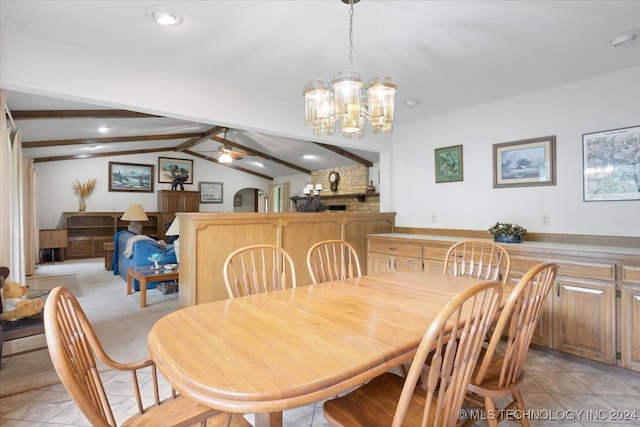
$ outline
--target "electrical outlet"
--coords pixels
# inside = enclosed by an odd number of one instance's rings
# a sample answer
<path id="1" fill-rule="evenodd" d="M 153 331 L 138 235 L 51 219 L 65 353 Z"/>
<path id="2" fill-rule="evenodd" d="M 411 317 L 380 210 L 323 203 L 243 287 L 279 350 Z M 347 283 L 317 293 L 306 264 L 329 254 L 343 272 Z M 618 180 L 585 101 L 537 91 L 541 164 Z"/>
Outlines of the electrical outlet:
<path id="1" fill-rule="evenodd" d="M 541 216 L 541 225 L 545 226 L 549 226 L 550 224 L 550 215 L 547 213 L 543 213 Z"/>
<path id="2" fill-rule="evenodd" d="M 431 217 L 431 219 L 432 223 L 436 223 L 437 221 L 437 217 L 435 213 L 433 213 Z"/>

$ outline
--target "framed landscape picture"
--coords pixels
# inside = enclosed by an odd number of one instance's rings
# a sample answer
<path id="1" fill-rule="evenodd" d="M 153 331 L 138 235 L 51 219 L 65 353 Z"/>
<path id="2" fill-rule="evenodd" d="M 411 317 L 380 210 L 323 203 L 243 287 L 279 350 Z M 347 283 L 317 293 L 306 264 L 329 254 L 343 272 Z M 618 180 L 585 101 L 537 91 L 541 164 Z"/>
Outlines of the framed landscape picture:
<path id="1" fill-rule="evenodd" d="M 447 147 L 435 149 L 435 173 L 436 183 L 463 181 L 463 149 L 461 145 Z"/>
<path id="2" fill-rule="evenodd" d="M 493 145 L 493 188 L 556 185 L 555 136 L 548 136 L 539 138 L 502 143 Z"/>
<path id="3" fill-rule="evenodd" d="M 584 201 L 609 201 L 640 200 L 640 126 L 635 126 L 592 133 L 583 134 L 583 183 Z"/>
<path id="4" fill-rule="evenodd" d="M 223 182 L 199 182 L 200 199 L 200 203 L 223 203 Z"/>
<path id="5" fill-rule="evenodd" d="M 108 191 L 137 192 L 154 192 L 154 165 L 114 162 L 109 162 L 108 166 L 109 170 Z"/>
<path id="6" fill-rule="evenodd" d="M 184 184 L 193 184 L 193 160 L 172 158 L 159 157 L 158 162 L 158 183 L 171 183 L 176 179 L 184 179 Z"/>

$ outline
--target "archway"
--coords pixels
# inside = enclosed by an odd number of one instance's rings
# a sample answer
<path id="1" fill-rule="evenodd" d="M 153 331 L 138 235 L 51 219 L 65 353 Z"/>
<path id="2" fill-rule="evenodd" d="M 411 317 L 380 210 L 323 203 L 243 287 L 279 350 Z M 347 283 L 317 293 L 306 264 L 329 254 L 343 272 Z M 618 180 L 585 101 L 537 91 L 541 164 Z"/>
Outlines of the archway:
<path id="1" fill-rule="evenodd" d="M 233 199 L 233 212 L 267 212 L 267 192 L 257 188 L 243 188 L 236 192 Z"/>

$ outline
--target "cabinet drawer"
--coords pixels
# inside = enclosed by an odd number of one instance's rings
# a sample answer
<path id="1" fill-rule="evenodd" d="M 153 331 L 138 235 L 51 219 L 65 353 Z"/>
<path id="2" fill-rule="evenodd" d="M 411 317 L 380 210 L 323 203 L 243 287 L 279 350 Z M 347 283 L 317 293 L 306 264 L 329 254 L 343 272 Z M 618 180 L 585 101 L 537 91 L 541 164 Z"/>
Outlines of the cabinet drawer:
<path id="1" fill-rule="evenodd" d="M 418 245 L 403 244 L 397 243 L 381 242 L 369 241 L 369 251 L 373 252 L 389 254 L 400 256 L 413 257 L 422 258 L 422 247 Z"/>
<path id="2" fill-rule="evenodd" d="M 428 259 L 444 260 L 449 247 L 441 247 L 423 246 L 423 258 Z"/>
<path id="3" fill-rule="evenodd" d="M 640 284 L 640 266 L 634 266 L 622 265 L 621 272 L 621 278 L 623 282 L 630 283 L 636 283 Z"/>
<path id="4" fill-rule="evenodd" d="M 572 261 L 572 260 L 541 259 L 515 256 L 511 256 L 512 263 L 511 266 L 512 269 L 525 271 L 542 262 L 554 262 L 559 266 L 558 275 L 594 279 L 616 281 L 615 264 Z"/>

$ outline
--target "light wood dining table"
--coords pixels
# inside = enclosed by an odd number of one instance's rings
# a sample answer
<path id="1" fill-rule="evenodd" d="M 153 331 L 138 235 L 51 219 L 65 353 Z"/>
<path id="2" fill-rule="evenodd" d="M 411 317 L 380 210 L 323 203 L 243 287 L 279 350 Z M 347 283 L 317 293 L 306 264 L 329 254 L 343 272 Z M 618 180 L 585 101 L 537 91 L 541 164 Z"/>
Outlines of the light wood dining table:
<path id="1" fill-rule="evenodd" d="M 255 425 L 261 427 L 282 425 L 282 411 L 326 399 L 357 386 L 405 362 L 410 362 L 423 336 L 433 319 L 450 299 L 463 289 L 482 280 L 447 276 L 426 272 L 391 272 L 362 277 L 214 302 L 184 308 L 163 317 L 154 325 L 147 339 L 148 348 L 159 369 L 171 385 L 180 393 L 203 404 L 219 410 L 242 413 L 255 413 Z M 503 301 L 510 292 L 505 288 Z"/>

